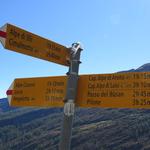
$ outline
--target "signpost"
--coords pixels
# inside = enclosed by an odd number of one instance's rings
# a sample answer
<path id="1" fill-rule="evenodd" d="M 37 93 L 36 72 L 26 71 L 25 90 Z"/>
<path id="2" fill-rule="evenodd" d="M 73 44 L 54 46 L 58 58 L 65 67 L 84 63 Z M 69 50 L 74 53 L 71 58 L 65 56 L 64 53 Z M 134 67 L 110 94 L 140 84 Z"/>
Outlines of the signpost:
<path id="1" fill-rule="evenodd" d="M 79 76 L 78 75 L 80 60 L 80 54 L 82 49 L 80 44 L 76 43 L 75 42 L 72 46 L 71 51 L 71 60 L 68 75 L 67 88 L 65 100 L 64 111 L 64 119 L 62 127 L 60 146 L 59 149 L 62 150 L 70 150 L 71 141 L 72 129 L 73 120 L 75 109 L 75 103 L 77 92 L 78 84 L 78 80 Z"/>
<path id="2" fill-rule="evenodd" d="M 70 59 L 69 49 L 66 47 L 47 39 L 43 38 L 39 36 L 29 32 L 17 27 L 10 24 L 7 24 L 0 28 L 0 40 L 5 48 L 10 50 L 38 58 L 49 61 L 59 64 L 67 66 L 69 66 L 69 63 L 68 63 Z"/>
<path id="3" fill-rule="evenodd" d="M 80 61 L 81 45 L 78 43 L 74 43 L 70 49 L 66 48 L 66 47 L 56 43 L 14 26 L 9 24 L 5 24 L 0 30 L 0 40 L 5 48 L 13 51 L 28 55 L 70 67 L 67 76 L 47 77 L 37 78 L 15 79 L 11 85 L 7 92 L 9 102 L 11 106 L 22 106 L 57 107 L 64 107 L 64 113 L 60 145 L 59 146 L 60 150 L 70 150 L 71 137 L 73 120 L 75 110 L 75 106 L 86 108 L 129 108 L 150 108 L 150 72 L 134 73 L 125 73 L 103 74 L 78 75 Z"/>

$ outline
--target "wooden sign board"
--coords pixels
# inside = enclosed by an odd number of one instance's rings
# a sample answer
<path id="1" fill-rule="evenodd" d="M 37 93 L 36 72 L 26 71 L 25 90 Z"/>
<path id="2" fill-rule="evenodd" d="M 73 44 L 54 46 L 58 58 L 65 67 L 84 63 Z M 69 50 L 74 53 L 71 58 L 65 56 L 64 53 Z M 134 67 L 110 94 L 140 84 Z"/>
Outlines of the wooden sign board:
<path id="1" fill-rule="evenodd" d="M 70 59 L 69 49 L 64 46 L 61 45 L 50 40 L 46 39 L 34 34 L 17 27 L 10 24 L 7 24 L 1 28 L 0 31 L 0 40 L 5 48 L 13 51 L 21 53 L 27 55 L 31 56 L 45 60 L 59 64 L 67 66 L 69 66 L 68 60 Z"/>

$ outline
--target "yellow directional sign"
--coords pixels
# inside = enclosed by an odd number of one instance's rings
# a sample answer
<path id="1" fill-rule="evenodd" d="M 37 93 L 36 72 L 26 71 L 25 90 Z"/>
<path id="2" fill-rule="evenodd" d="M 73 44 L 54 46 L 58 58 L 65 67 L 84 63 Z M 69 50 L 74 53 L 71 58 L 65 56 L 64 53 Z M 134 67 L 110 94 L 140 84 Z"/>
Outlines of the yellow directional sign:
<path id="1" fill-rule="evenodd" d="M 108 74 L 86 75 L 80 76 L 78 89 L 77 100 L 76 102 L 77 106 L 84 107 L 91 107 L 89 108 L 96 107 L 117 108 L 150 108 L 150 72 L 146 72 L 142 73 L 128 73 Z"/>
<path id="2" fill-rule="evenodd" d="M 79 77 L 77 95 L 76 99 L 75 104 L 80 107 L 87 108 L 87 107 L 91 108 L 95 107 L 100 108 L 150 108 L 150 72 L 144 72 L 142 73 L 128 73 L 106 74 L 100 74 L 82 75 Z M 66 88 L 67 76 L 59 76 L 57 77 L 31 78 L 25 79 L 16 79 L 11 86 L 8 93 L 9 97 L 10 104 L 13 106 L 30 106 L 51 107 L 63 107 L 64 103 L 63 101 L 65 98 L 66 92 Z"/>
<path id="3" fill-rule="evenodd" d="M 10 50 L 24 54 L 35 57 L 45 60 L 60 64 L 62 65 L 69 66 L 68 61 L 70 58 L 69 49 L 64 46 L 61 45 L 50 40 L 46 39 L 34 34 L 24 30 L 12 25 L 8 24 L 5 25 L 5 26 L 0 29 L 0 39 L 5 48 Z"/>
<path id="4" fill-rule="evenodd" d="M 64 102 L 63 102 L 66 91 L 66 80 L 67 78 L 63 76 L 58 76 L 60 77 L 51 77 L 35 78 L 17 79 L 15 79 L 12 85 L 9 89 L 7 95 L 8 93 L 8 96 L 9 102 L 11 106 L 30 106 L 49 107 L 62 107 L 64 104 Z"/>

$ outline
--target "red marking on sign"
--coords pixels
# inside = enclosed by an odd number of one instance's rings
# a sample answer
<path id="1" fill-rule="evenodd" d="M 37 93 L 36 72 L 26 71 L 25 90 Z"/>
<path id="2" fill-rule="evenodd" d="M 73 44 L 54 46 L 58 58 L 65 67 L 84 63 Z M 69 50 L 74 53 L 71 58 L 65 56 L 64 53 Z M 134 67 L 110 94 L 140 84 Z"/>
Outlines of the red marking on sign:
<path id="1" fill-rule="evenodd" d="M 2 31 L 0 31 L 0 37 L 6 38 L 6 32 Z"/>
<path id="2" fill-rule="evenodd" d="M 8 95 L 12 95 L 13 94 L 13 90 L 7 90 L 6 94 Z"/>

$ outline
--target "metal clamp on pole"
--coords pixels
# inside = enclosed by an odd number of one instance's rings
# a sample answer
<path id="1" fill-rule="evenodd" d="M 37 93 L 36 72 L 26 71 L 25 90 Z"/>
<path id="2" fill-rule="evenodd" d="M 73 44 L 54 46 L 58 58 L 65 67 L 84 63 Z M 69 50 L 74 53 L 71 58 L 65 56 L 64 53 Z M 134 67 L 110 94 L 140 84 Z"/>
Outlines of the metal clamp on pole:
<path id="1" fill-rule="evenodd" d="M 71 48 L 70 49 L 70 63 L 69 70 L 67 74 L 68 78 L 67 85 L 66 95 L 65 99 L 64 110 L 63 122 L 62 126 L 61 139 L 59 147 L 59 150 L 70 150 L 71 141 L 72 129 L 73 119 L 75 111 L 75 104 L 74 102 L 76 98 L 77 87 L 78 81 L 78 74 L 80 61 L 80 54 L 82 49 L 80 43 L 73 43 Z"/>
<path id="2" fill-rule="evenodd" d="M 76 42 L 78 43 L 73 43 L 71 49 L 71 56 L 74 57 L 79 50 L 82 50 L 80 42 Z"/>

